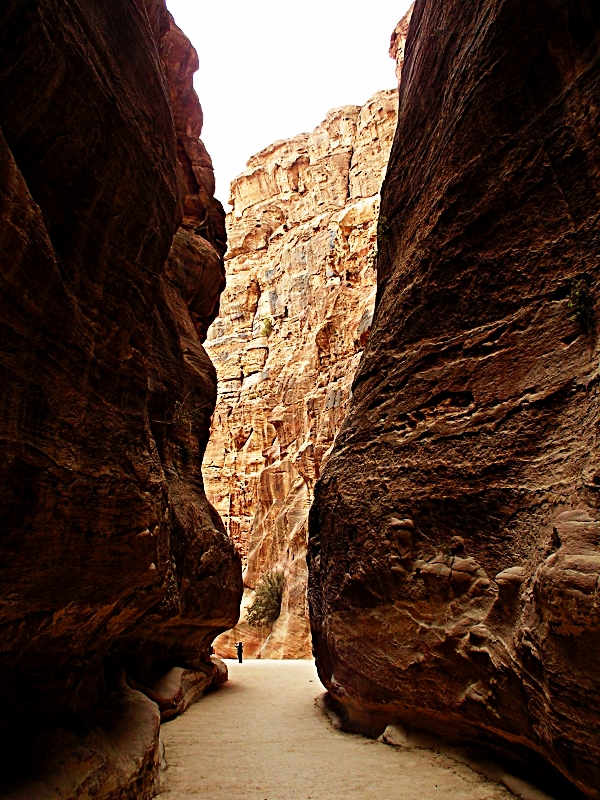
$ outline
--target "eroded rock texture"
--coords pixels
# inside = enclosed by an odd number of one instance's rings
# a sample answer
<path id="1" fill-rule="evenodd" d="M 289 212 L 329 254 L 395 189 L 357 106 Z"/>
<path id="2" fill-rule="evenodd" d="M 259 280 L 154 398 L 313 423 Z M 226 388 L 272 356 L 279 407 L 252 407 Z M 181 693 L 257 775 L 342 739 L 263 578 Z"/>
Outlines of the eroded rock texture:
<path id="1" fill-rule="evenodd" d="M 598 290 L 600 6 L 585 0 L 484 0 L 417 1 L 402 76 L 399 124 L 383 192 L 379 237 L 378 302 L 372 332 L 355 382 L 350 411 L 318 486 L 311 518 L 309 552 L 311 619 L 320 675 L 352 726 L 377 731 L 391 721 L 523 747 L 543 756 L 590 797 L 600 797 L 599 575 L 600 571 L 600 524 L 598 462 L 598 350 L 595 318 Z"/>
<path id="2" fill-rule="evenodd" d="M 414 2 L 409 10 L 399 22 L 393 32 L 390 41 L 389 54 L 391 58 L 395 60 L 396 64 L 396 77 L 400 85 L 402 70 L 404 63 L 405 51 L 407 38 L 414 7 Z"/>
<path id="3" fill-rule="evenodd" d="M 49 0 L 8 0 L 1 8 L 0 99 L 0 532 L 0 729 L 33 753 L 31 725 L 64 726 L 51 740 L 68 748 L 85 723 L 114 733 L 120 724 L 140 738 L 129 759 L 123 742 L 103 753 L 86 744 L 79 758 L 92 771 L 57 796 L 104 797 L 149 796 L 157 761 L 158 708 L 126 685 L 123 670 L 139 685 L 152 685 L 174 667 L 217 673 L 207 654 L 213 637 L 236 622 L 241 588 L 240 562 L 218 516 L 205 498 L 200 467 L 216 395 L 216 374 L 201 344 L 223 288 L 224 214 L 214 198 L 211 162 L 198 138 L 203 118 L 191 81 L 197 56 L 159 0 Z M 41 773 L 33 796 L 45 798 L 49 785 Z M 123 752 L 123 770 L 110 761 L 116 751 Z M 120 711 L 136 707 L 129 724 Z M 44 759 L 31 755 L 38 768 Z"/>
<path id="4" fill-rule="evenodd" d="M 246 655 L 286 658 L 308 657 L 311 653 L 306 596 L 306 548 L 308 512 L 316 479 L 347 409 L 350 385 L 370 329 L 375 293 L 375 249 L 379 191 L 396 124 L 396 91 L 376 93 L 363 107 L 348 106 L 331 111 L 313 132 L 275 143 L 249 160 L 248 169 L 232 183 L 233 210 L 228 216 L 229 253 L 226 260 L 229 285 L 222 296 L 221 315 L 211 328 L 207 346 L 219 376 L 219 396 L 204 468 L 207 492 L 247 561 L 245 606 L 251 602 L 257 582 L 271 569 L 285 572 L 282 612 L 272 631 L 252 629 L 245 623 L 219 638 L 217 653 L 233 656 L 233 641 L 244 639 Z"/>

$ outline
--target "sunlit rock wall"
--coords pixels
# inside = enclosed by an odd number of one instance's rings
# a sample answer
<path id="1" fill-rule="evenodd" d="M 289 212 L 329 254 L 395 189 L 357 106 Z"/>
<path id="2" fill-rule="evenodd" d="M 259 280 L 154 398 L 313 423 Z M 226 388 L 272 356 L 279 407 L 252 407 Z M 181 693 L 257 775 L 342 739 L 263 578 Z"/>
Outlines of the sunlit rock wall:
<path id="1" fill-rule="evenodd" d="M 206 490 L 245 560 L 246 606 L 258 581 L 271 569 L 283 570 L 286 578 L 281 616 L 271 631 L 251 629 L 245 622 L 218 640 L 217 652 L 233 656 L 232 641 L 244 639 L 247 655 L 280 658 L 308 657 L 311 653 L 306 598 L 306 552 L 307 518 L 315 481 L 346 412 L 353 377 L 370 329 L 375 293 L 375 247 L 380 188 L 396 124 L 396 91 L 376 93 L 363 107 L 348 106 L 331 111 L 313 132 L 275 143 L 249 160 L 247 170 L 231 184 L 233 208 L 228 217 L 227 287 L 221 299 L 221 314 L 210 330 L 207 349 L 218 371 L 219 395 L 204 467 Z"/>
<path id="2" fill-rule="evenodd" d="M 378 302 L 372 330 L 354 386 L 350 410 L 317 487 L 311 515 L 309 553 L 311 619 L 319 672 L 348 727 L 378 733 L 391 721 L 516 748 L 530 767 L 538 754 L 591 797 L 600 798 L 600 608 L 598 592 L 600 572 L 598 273 L 600 201 L 600 5 L 586 0 L 444 0 L 418 0 L 413 14 L 402 75 L 399 122 L 382 196 L 378 270 Z"/>

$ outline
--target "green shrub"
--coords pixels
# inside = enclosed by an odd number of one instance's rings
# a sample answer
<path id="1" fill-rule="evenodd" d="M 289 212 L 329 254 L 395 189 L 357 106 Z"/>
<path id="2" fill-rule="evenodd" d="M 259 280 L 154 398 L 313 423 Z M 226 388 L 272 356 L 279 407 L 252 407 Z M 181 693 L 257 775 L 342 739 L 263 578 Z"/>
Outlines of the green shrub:
<path id="1" fill-rule="evenodd" d="M 390 226 L 386 217 L 381 215 L 378 219 L 377 228 L 377 237 L 379 242 L 384 242 L 388 237 L 390 229 Z"/>
<path id="2" fill-rule="evenodd" d="M 251 627 L 265 627 L 273 624 L 280 614 L 284 582 L 284 574 L 280 571 L 272 571 L 267 573 L 256 589 L 254 599 L 252 604 L 248 609 L 246 620 Z"/>
<path id="3" fill-rule="evenodd" d="M 205 418 L 206 414 L 206 410 L 210 408 L 210 403 L 206 403 L 202 405 L 190 408 L 186 407 L 188 398 L 190 394 L 189 391 L 182 400 L 175 403 L 172 414 L 172 417 L 169 423 L 175 426 L 188 426 L 194 423 L 201 423 Z"/>
<path id="4" fill-rule="evenodd" d="M 269 336 L 273 329 L 273 322 L 270 317 L 266 317 L 263 321 L 262 331 L 261 332 L 262 336 Z"/>
<path id="5" fill-rule="evenodd" d="M 593 328 L 593 315 L 594 305 L 592 296 L 588 281 L 586 276 L 571 281 L 571 292 L 569 297 L 568 306 L 571 311 L 571 319 L 578 323 L 582 333 L 589 334 Z"/>

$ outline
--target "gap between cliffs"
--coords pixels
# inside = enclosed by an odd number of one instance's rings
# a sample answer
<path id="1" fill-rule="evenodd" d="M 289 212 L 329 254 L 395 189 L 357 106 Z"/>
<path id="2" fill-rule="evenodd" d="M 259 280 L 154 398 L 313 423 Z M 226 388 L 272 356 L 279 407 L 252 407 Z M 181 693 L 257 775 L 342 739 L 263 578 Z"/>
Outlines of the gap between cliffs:
<path id="1" fill-rule="evenodd" d="M 312 656 L 308 615 L 306 550 L 309 512 L 316 482 L 349 409 L 352 382 L 371 328 L 375 300 L 379 197 L 397 122 L 397 90 L 379 91 L 362 106 L 345 106 L 332 110 L 314 131 L 275 143 L 249 159 L 246 170 L 231 183 L 231 209 L 226 219 L 229 247 L 226 257 L 227 285 L 221 297 L 220 313 L 208 332 L 206 348 L 218 372 L 218 397 L 203 468 L 207 496 L 220 514 L 243 559 L 245 588 L 240 624 L 217 639 L 215 652 L 225 657 L 235 656 L 234 643 L 243 640 L 246 656 L 265 658 L 307 658 Z M 252 627 L 245 618 L 260 583 L 273 572 L 284 576 L 280 613 L 273 626 Z M 390 51 L 400 73 L 411 10 L 394 31 Z"/>

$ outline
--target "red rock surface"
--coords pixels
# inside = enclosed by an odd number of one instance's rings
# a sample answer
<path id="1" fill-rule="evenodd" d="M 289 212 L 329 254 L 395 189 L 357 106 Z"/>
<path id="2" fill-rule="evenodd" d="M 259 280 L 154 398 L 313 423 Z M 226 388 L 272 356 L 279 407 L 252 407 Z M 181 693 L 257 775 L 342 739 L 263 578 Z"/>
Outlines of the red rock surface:
<path id="1" fill-rule="evenodd" d="M 440 3 L 417 1 L 409 34 L 400 95 L 400 121 L 382 194 L 378 273 L 378 302 L 372 332 L 356 378 L 350 411 L 317 488 L 310 524 L 309 558 L 311 619 L 320 675 L 350 726 L 378 732 L 392 722 L 513 746 L 532 764 L 535 752 L 569 778 L 587 797 L 600 798 L 600 725 L 599 640 L 600 508 L 598 466 L 598 365 L 597 322 L 600 149 L 600 5 L 584 0 L 549 1 L 451 0 Z"/>
<path id="2" fill-rule="evenodd" d="M 174 666 L 208 669 L 209 646 L 215 635 L 236 623 L 241 592 L 241 564 L 219 518 L 204 496 L 201 464 L 216 396 L 216 373 L 201 344 L 223 288 L 224 214 L 214 197 L 211 161 L 198 139 L 203 117 L 190 81 L 198 57 L 171 20 L 162 1 L 8 0 L 0 11 L 2 50 L 0 57 L 0 488 L 0 700 L 2 732 L 40 721 L 93 720 L 101 699 L 122 692 L 112 680 L 124 667 L 133 680 L 148 685 Z M 135 796 L 151 790 L 147 780 Z M 148 747 L 158 746 L 153 732 Z"/>

